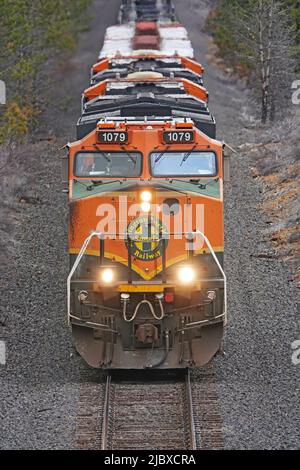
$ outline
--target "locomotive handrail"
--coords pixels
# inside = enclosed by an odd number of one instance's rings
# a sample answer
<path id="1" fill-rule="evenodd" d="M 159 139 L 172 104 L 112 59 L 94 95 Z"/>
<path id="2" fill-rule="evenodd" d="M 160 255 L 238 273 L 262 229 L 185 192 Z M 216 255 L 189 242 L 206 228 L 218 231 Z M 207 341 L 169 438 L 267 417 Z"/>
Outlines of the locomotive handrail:
<path id="1" fill-rule="evenodd" d="M 81 248 L 71 269 L 69 275 L 67 279 L 67 303 L 68 319 L 68 323 L 70 326 L 71 305 L 71 280 L 86 250 L 89 243 L 90 243 L 91 239 L 98 235 L 99 239 L 102 235 L 102 233 L 94 231 L 85 239 L 85 240 Z"/>
<path id="2" fill-rule="evenodd" d="M 71 308 L 71 280 L 92 238 L 97 237 L 100 239 L 104 237 L 111 236 L 117 236 L 122 234 L 114 233 L 107 233 L 103 234 L 102 232 L 93 231 L 85 240 L 78 254 L 67 279 L 67 301 L 68 323 L 70 326 Z M 184 236 L 201 235 L 208 247 L 210 252 L 222 275 L 224 283 L 224 306 L 223 310 L 224 322 L 224 326 L 226 326 L 228 318 L 227 317 L 227 278 L 225 273 L 208 238 L 201 231 L 197 230 L 192 232 L 175 232 L 167 235 L 174 235 L 172 236 L 180 235 Z M 153 238 L 149 237 L 149 239 L 159 241 L 166 237 L 158 238 Z"/>

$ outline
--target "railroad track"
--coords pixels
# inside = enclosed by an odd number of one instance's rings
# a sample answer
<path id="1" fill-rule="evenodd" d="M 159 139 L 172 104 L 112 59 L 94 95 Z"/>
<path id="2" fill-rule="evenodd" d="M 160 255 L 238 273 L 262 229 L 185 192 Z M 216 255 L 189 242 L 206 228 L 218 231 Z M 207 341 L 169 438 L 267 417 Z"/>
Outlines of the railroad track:
<path id="1" fill-rule="evenodd" d="M 75 447 L 79 449 L 126 450 L 176 450 L 219 449 L 223 448 L 222 423 L 219 413 L 218 398 L 214 384 L 214 373 L 209 368 L 208 372 L 201 372 L 201 379 L 193 382 L 190 371 L 149 371 L 133 376 L 131 372 L 108 372 L 105 384 L 83 384 L 80 395 L 76 424 Z"/>

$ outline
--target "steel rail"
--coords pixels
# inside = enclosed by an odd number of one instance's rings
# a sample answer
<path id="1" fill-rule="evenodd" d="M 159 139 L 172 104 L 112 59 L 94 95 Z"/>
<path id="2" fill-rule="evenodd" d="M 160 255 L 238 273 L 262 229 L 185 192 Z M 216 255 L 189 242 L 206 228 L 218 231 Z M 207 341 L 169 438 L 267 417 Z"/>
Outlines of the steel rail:
<path id="1" fill-rule="evenodd" d="M 107 376 L 105 392 L 104 405 L 103 420 L 102 424 L 101 443 L 101 450 L 108 450 L 108 439 L 109 417 L 110 396 L 111 384 L 111 374 L 108 372 Z"/>
<path id="2" fill-rule="evenodd" d="M 188 410 L 189 416 L 190 438 L 191 451 L 192 450 L 197 450 L 196 436 L 196 432 L 194 419 L 193 406 L 192 397 L 191 384 L 190 375 L 190 371 L 188 368 L 185 379 L 186 387 L 186 391 Z"/>
<path id="3" fill-rule="evenodd" d="M 182 401 L 183 399 L 184 407 L 184 419 L 185 433 L 188 444 L 188 448 L 191 450 L 197 450 L 196 431 L 194 417 L 192 394 L 191 387 L 190 372 L 188 369 L 184 376 Z M 112 374 L 108 371 L 106 382 L 104 401 L 103 416 L 101 438 L 101 450 L 110 450 L 109 435 L 112 440 L 113 438 L 110 432 L 110 428 L 111 424 L 110 419 L 111 408 L 113 405 L 111 396 Z M 133 381 L 131 385 L 135 385 Z"/>

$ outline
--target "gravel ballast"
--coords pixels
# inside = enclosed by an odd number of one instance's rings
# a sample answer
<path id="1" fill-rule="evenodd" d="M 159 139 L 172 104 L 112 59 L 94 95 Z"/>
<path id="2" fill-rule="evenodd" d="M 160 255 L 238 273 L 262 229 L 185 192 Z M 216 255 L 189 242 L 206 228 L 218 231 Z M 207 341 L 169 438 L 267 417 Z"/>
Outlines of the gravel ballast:
<path id="1" fill-rule="evenodd" d="M 66 320 L 66 280 L 69 268 L 67 250 L 67 196 L 62 193 L 61 172 L 61 158 L 64 152 L 57 150 L 69 141 L 75 140 L 75 127 L 80 111 L 80 99 L 82 90 L 87 87 L 90 67 L 96 61 L 107 27 L 116 23 L 120 4 L 120 0 L 110 0 L 108 9 L 106 0 L 96 0 L 87 15 L 87 20 L 92 17 L 91 28 L 81 35 L 76 53 L 70 60 L 66 60 L 51 78 L 55 82 L 48 110 L 41 125 L 40 135 L 35 136 L 35 142 L 26 144 L 18 152 L 18 173 L 23 178 L 17 195 L 18 207 L 17 242 L 14 249 L 15 255 L 10 261 L 4 280 L 6 287 L 3 291 L 0 330 L 0 339 L 6 342 L 6 366 L 0 366 L 0 449 L 73 449 L 75 422 L 81 382 L 91 381 L 96 388 L 101 380 L 102 374 L 89 369 L 73 351 L 70 332 Z"/>
<path id="2" fill-rule="evenodd" d="M 217 356 L 214 362 L 220 400 L 225 447 L 229 449 L 295 449 L 300 447 L 300 407 L 299 403 L 300 375 L 300 366 L 292 363 L 292 342 L 299 338 L 299 316 L 296 299 L 298 292 L 289 267 L 278 258 L 265 235 L 269 218 L 257 208 L 263 200 L 266 189 L 258 180 L 251 177 L 251 168 L 254 164 L 245 152 L 231 156 L 231 180 L 225 189 L 225 267 L 228 279 L 229 324 L 224 342 L 225 356 Z M 256 140 L 261 130 L 250 130 L 247 118 L 252 111 L 251 97 L 241 84 L 233 81 L 211 62 L 212 47 L 211 38 L 202 31 L 208 13 L 207 2 L 188 0 L 174 0 L 180 21 L 187 26 L 198 59 L 205 68 L 205 85 L 210 93 L 210 108 L 216 118 L 219 139 L 235 146 Z"/>

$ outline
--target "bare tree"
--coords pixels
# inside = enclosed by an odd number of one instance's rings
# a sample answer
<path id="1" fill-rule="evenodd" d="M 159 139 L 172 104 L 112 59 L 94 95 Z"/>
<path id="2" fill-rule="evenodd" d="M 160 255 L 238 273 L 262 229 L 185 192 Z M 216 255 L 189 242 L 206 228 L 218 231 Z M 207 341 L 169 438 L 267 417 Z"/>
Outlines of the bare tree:
<path id="1" fill-rule="evenodd" d="M 293 57 L 294 35 L 289 14 L 280 0 L 254 0 L 250 2 L 237 1 L 232 16 L 232 24 L 233 32 L 238 41 L 239 47 L 237 53 L 249 66 L 253 73 L 253 87 L 260 97 L 261 119 L 263 124 L 269 119 L 274 119 L 276 111 L 283 110 L 286 104 L 287 92 L 290 88 L 291 78 L 294 72 L 295 61 Z"/>

